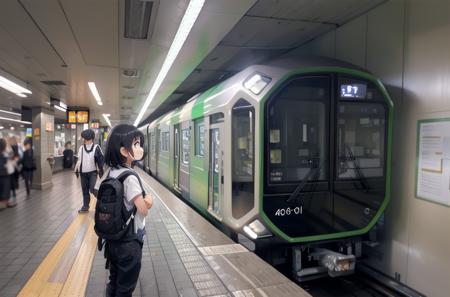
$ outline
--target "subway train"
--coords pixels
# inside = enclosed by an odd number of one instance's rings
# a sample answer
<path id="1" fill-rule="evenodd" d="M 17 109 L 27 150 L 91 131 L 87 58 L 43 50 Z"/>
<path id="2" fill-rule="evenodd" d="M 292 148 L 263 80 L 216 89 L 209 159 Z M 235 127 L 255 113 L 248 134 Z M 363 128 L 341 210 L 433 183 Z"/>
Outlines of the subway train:
<path id="1" fill-rule="evenodd" d="M 143 164 L 145 170 L 205 216 L 258 246 L 267 244 L 282 245 L 289 248 L 295 276 L 302 280 L 325 274 L 337 277 L 354 271 L 355 261 L 361 254 L 361 246 L 365 236 L 379 220 L 389 201 L 390 191 L 393 102 L 379 79 L 366 70 L 334 59 L 310 58 L 302 60 L 281 60 L 262 65 L 250 66 L 226 80 L 195 96 L 182 106 L 162 116 L 142 128 L 145 132 L 147 154 Z"/>

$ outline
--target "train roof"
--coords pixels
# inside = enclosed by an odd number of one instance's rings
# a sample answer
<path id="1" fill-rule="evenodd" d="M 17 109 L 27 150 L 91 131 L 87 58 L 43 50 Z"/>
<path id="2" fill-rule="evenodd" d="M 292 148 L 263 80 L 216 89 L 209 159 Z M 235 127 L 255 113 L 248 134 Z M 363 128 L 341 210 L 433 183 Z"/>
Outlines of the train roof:
<path id="1" fill-rule="evenodd" d="M 217 93 L 227 89 L 238 81 L 243 81 L 252 73 L 259 71 L 268 75 L 276 69 L 281 70 L 288 71 L 293 69 L 329 67 L 337 67 L 364 72 L 369 74 L 373 74 L 365 69 L 356 65 L 335 59 L 331 58 L 316 56 L 301 56 L 303 57 L 289 58 L 285 58 L 275 59 L 263 64 L 257 64 L 249 66 L 225 80 L 215 85 L 203 92 L 195 95 L 189 99 L 186 103 L 162 115 L 147 125 L 152 127 L 159 123 L 171 120 L 183 113 L 189 112 L 196 103 L 206 100 L 208 97 L 216 95 Z"/>

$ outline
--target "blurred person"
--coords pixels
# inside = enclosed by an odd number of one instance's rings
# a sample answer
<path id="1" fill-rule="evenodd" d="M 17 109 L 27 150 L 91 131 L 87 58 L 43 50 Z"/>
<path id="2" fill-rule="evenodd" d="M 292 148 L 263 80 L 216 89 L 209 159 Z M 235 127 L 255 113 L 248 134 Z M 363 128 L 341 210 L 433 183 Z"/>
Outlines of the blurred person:
<path id="1" fill-rule="evenodd" d="M 95 132 L 91 129 L 86 129 L 81 134 L 84 144 L 79 148 L 78 155 L 78 160 L 74 171 L 78 179 L 81 174 L 81 183 L 83 195 L 83 205 L 79 212 L 80 213 L 85 213 L 89 211 L 90 193 L 95 194 L 95 186 L 97 178 L 97 172 L 101 178 L 103 174 L 104 157 L 100 147 L 93 143 L 95 136 Z"/>
<path id="2" fill-rule="evenodd" d="M 14 169 L 10 161 L 9 157 L 7 153 L 7 143 L 4 138 L 0 138 L 0 209 L 2 210 L 6 208 L 10 197 L 11 187 L 11 174 L 13 173 Z"/>
<path id="3" fill-rule="evenodd" d="M 16 190 L 19 188 L 19 178 L 21 169 L 20 158 L 20 149 L 15 136 L 11 136 L 9 139 L 9 145 L 6 150 L 13 165 L 14 170 L 11 176 L 10 183 L 11 181 L 11 190 L 12 194 L 8 203 L 7 207 L 15 207 L 17 204 Z"/>
<path id="4" fill-rule="evenodd" d="M 72 168 L 73 164 L 73 157 L 74 153 L 71 147 L 71 142 L 69 141 L 65 143 L 65 148 L 63 152 L 63 168 L 70 169 L 68 168 Z"/>
<path id="5" fill-rule="evenodd" d="M 31 195 L 30 194 L 31 184 L 32 186 L 33 173 L 36 169 L 36 161 L 34 157 L 34 152 L 32 146 L 32 139 L 31 137 L 27 137 L 24 141 L 23 145 L 24 147 L 24 151 L 22 161 L 21 160 L 22 166 L 22 175 L 25 182 L 27 196 Z"/>

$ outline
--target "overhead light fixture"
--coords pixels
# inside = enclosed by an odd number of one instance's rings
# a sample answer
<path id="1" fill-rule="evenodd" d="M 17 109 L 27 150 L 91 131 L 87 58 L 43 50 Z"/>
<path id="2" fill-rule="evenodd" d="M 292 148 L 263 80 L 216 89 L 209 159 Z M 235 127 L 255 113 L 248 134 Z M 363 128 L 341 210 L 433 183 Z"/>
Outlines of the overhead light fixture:
<path id="1" fill-rule="evenodd" d="M 11 125 L 10 130 L 15 130 L 15 128 L 16 127 L 12 126 Z"/>
<path id="2" fill-rule="evenodd" d="M 96 100 L 98 105 L 103 105 L 102 102 L 102 100 L 100 96 L 96 87 L 95 82 L 88 82 L 88 85 L 91 91 L 91 92 Z"/>
<path id="3" fill-rule="evenodd" d="M 4 129 L 4 126 L 0 126 L 0 130 Z"/>
<path id="4" fill-rule="evenodd" d="M 32 124 L 31 122 L 27 121 L 23 121 L 9 118 L 1 117 L 0 116 L 0 120 L 3 120 L 15 122 L 25 124 Z"/>
<path id="5" fill-rule="evenodd" d="M 159 73 L 153 85 L 139 114 L 134 123 L 134 126 L 137 126 L 141 120 L 154 97 L 179 53 L 191 30 L 198 17 L 202 8 L 204 4 L 205 0 L 191 0 L 186 10 L 177 32 L 172 43 Z"/>
<path id="6" fill-rule="evenodd" d="M 32 92 L 19 84 L 20 81 L 8 73 L 0 70 L 0 86 L 10 92 L 15 94 L 20 97 L 27 97 L 26 94 L 32 94 Z M 25 82 L 21 84 L 25 85 Z M 17 83 L 15 82 L 13 81 L 17 81 Z"/>
<path id="7" fill-rule="evenodd" d="M 103 116 L 105 120 L 109 126 L 109 127 L 113 128 L 112 127 L 109 117 L 110 117 L 110 114 L 103 114 Z"/>
<path id="8" fill-rule="evenodd" d="M 66 109 L 65 109 L 57 105 L 55 105 L 54 108 L 60 111 L 65 112 L 68 110 Z"/>
<path id="9" fill-rule="evenodd" d="M 23 115 L 22 114 L 14 112 L 4 110 L 0 110 L 1 113 L 5 113 L 14 115 L 19 116 Z"/>

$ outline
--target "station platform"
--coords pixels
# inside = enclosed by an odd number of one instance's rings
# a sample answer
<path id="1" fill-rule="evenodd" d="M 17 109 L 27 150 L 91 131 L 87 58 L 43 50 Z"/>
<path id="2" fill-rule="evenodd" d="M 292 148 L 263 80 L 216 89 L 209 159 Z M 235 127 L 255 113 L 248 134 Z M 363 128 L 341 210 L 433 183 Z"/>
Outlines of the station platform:
<path id="1" fill-rule="evenodd" d="M 18 203 L 17 207 L 0 211 L 0 297 L 15 296 L 104 296 L 108 275 L 103 254 L 96 249 L 97 237 L 93 229 L 93 211 L 95 199 L 91 202 L 91 211 L 87 214 L 77 214 L 82 201 L 80 183 L 71 172 L 61 172 L 53 176 L 53 186 L 50 190 L 32 192 L 31 198 L 26 199 L 24 191 L 19 191 Z M 132 296 L 228 296 L 243 297 L 252 296 L 259 297 L 274 296 L 281 297 L 310 295 L 257 256 L 240 245 L 234 242 L 150 176 L 140 171 L 142 179 L 147 190 L 155 193 L 154 205 L 146 221 L 147 235 L 143 250 L 142 265 L 139 282 Z"/>

